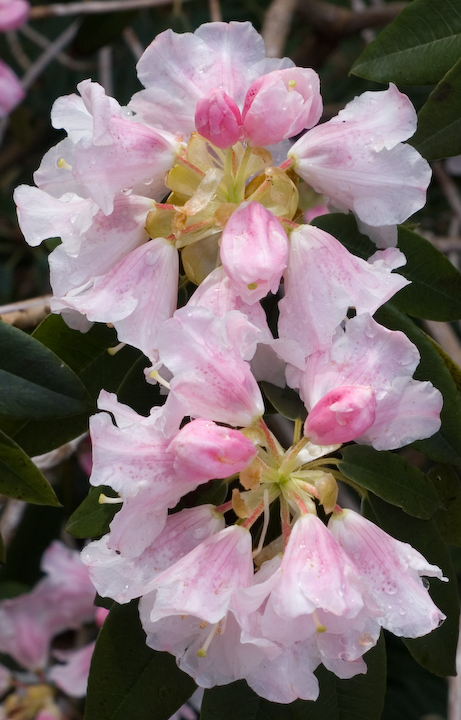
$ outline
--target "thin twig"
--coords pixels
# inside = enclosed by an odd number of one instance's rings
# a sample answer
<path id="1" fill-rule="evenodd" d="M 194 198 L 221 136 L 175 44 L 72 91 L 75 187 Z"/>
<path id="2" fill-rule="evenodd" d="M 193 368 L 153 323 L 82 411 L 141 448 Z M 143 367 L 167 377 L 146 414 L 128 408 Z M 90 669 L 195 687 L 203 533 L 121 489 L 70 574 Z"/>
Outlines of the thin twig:
<path id="1" fill-rule="evenodd" d="M 144 52 L 144 48 L 135 32 L 132 28 L 128 26 L 123 31 L 123 38 L 125 42 L 131 51 L 135 59 L 138 60 L 140 59 Z"/>
<path id="2" fill-rule="evenodd" d="M 222 22 L 222 14 L 219 0 L 209 0 L 210 18 L 212 22 Z"/>
<path id="3" fill-rule="evenodd" d="M 441 162 L 433 162 L 432 167 L 433 173 L 445 195 L 446 198 L 452 210 L 461 221 L 461 196 L 456 184 L 444 168 Z"/>
<path id="4" fill-rule="evenodd" d="M 32 7 L 30 13 L 30 19 L 39 19 L 52 16 L 59 16 L 97 14 L 111 12 L 124 12 L 131 9 L 136 9 L 153 7 L 171 4 L 172 0 L 85 0 L 81 2 L 57 3 L 49 5 L 44 5 Z"/>
<path id="5" fill-rule="evenodd" d="M 17 63 L 21 67 L 24 72 L 28 70 L 32 63 L 31 61 L 24 51 L 16 31 L 10 31 L 5 33 L 7 42 L 10 50 Z"/>
<path id="6" fill-rule="evenodd" d="M 286 40 L 290 30 L 293 14 L 298 4 L 298 0 L 273 0 L 265 15 L 261 33 L 265 43 L 267 57 L 282 57 Z"/>
<path id="7" fill-rule="evenodd" d="M 461 344 L 456 334 L 449 323 L 428 320 L 424 320 L 423 324 L 426 330 L 433 338 L 452 359 L 458 366 L 461 366 Z"/>
<path id="8" fill-rule="evenodd" d="M 27 90 L 46 68 L 66 46 L 70 43 L 77 33 L 80 26 L 80 21 L 76 20 L 60 35 L 49 46 L 23 76 L 22 81 L 23 88 Z"/>
<path id="9" fill-rule="evenodd" d="M 0 306 L 0 320 L 10 325 L 13 325 L 22 329 L 35 327 L 50 313 L 50 303 L 51 295 L 41 297 Z"/>
<path id="10" fill-rule="evenodd" d="M 113 96 L 113 84 L 112 61 L 112 49 L 110 45 L 106 45 L 99 50 L 98 55 L 98 59 L 99 81 L 108 96 Z"/>
<path id="11" fill-rule="evenodd" d="M 304 14 L 309 23 L 317 32 L 323 36 L 345 37 L 356 33 L 366 28 L 378 27 L 390 23 L 410 3 L 406 2 L 397 2 L 365 8 L 358 13 L 343 7 L 318 0 L 298 0 L 298 10 Z"/>
<path id="12" fill-rule="evenodd" d="M 62 65 L 76 71 L 87 70 L 94 68 L 94 62 L 80 61 L 75 60 L 65 53 L 59 52 L 55 57 Z M 20 32 L 26 37 L 43 49 L 49 48 L 52 44 L 50 40 L 29 25 L 26 24 L 20 28 Z"/>

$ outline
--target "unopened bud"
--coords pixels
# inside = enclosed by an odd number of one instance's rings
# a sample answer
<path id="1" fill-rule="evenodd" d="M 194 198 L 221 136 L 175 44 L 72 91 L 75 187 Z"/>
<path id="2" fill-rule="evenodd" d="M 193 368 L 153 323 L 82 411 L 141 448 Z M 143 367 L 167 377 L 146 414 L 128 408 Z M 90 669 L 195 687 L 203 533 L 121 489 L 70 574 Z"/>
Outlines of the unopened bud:
<path id="1" fill-rule="evenodd" d="M 240 111 L 234 100 L 221 89 L 212 89 L 206 96 L 199 100 L 196 107 L 195 120 L 195 126 L 200 135 L 210 141 L 212 144 L 221 149 L 226 149 L 232 146 L 239 140 L 241 129 L 241 116 Z"/>
<path id="2" fill-rule="evenodd" d="M 349 442 L 361 436 L 373 423 L 375 419 L 376 399 L 373 391 L 370 387 L 354 386 L 341 386 L 330 391 L 313 407 L 306 420 L 303 433 L 314 443 L 318 445 L 325 445 Z"/>

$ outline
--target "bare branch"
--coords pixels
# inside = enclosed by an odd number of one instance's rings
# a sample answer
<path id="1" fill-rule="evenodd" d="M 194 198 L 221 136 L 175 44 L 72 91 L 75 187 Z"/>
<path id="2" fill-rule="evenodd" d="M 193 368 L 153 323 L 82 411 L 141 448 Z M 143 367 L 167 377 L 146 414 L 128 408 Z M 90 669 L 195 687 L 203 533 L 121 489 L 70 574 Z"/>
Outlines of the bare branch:
<path id="1" fill-rule="evenodd" d="M 72 70 L 81 71 L 89 70 L 94 68 L 94 63 L 92 62 L 75 60 L 65 53 L 59 52 L 56 56 L 56 60 L 60 62 L 62 65 L 67 67 Z M 47 49 L 52 45 L 52 41 L 27 24 L 18 29 L 22 34 L 43 49 Z M 29 60 L 29 66 L 31 64 Z"/>
<path id="2" fill-rule="evenodd" d="M 433 162 L 432 167 L 433 173 L 445 195 L 446 198 L 452 210 L 456 215 L 459 220 L 461 220 L 461 196 L 456 184 L 444 168 L 441 162 Z"/>
<path id="3" fill-rule="evenodd" d="M 80 21 L 77 20 L 67 27 L 65 31 L 56 38 L 31 66 L 23 76 L 21 81 L 24 89 L 28 89 L 41 74 L 45 69 L 56 57 L 72 40 L 75 36 L 80 26 Z"/>
<path id="4" fill-rule="evenodd" d="M 85 0 L 82 2 L 54 3 L 56 4 L 36 6 L 31 8 L 30 19 L 39 19 L 44 17 L 94 14 L 113 12 L 124 12 L 128 10 L 153 7 L 171 4 L 172 0 Z"/>
<path id="5" fill-rule="evenodd" d="M 265 15 L 261 33 L 265 43 L 267 57 L 282 57 L 285 44 L 291 25 L 293 14 L 298 4 L 298 0 L 273 0 Z"/>
<path id="6" fill-rule="evenodd" d="M 212 22 L 222 22 L 222 14 L 219 0 L 209 0 L 210 18 Z"/>
<path id="7" fill-rule="evenodd" d="M 407 6 L 409 2 L 396 2 L 365 8 L 359 12 L 355 12 L 346 8 L 317 0 L 304 0 L 299 2 L 298 9 L 306 17 L 310 24 L 319 35 L 339 38 L 354 34 L 364 29 L 376 27 L 388 24 Z"/>

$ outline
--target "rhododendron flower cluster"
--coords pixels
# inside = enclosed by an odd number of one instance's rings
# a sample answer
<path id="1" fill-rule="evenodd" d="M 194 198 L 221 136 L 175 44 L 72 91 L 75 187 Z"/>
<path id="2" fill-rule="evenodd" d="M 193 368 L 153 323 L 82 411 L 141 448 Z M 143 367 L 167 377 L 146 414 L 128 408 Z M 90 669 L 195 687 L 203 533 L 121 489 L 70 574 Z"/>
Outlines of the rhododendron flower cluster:
<path id="1" fill-rule="evenodd" d="M 35 176 L 36 187 L 20 186 L 15 194 L 21 228 L 31 246 L 56 235 L 63 241 L 50 255 L 53 312 L 60 312 L 70 326 L 85 331 L 93 321 L 113 324 L 120 342 L 139 348 L 148 358 L 147 381 L 163 384 L 166 400 L 145 418 L 104 390 L 90 428 L 93 450 L 92 486 L 110 486 L 119 497 L 99 499 L 119 506 L 107 534 L 89 544 L 81 553 L 98 593 L 123 604 L 140 597 L 140 616 L 149 647 L 174 654 L 180 667 L 205 688 L 243 679 L 264 698 L 281 703 L 316 699 L 319 685 L 313 671 L 321 664 L 343 679 L 367 671 L 363 657 L 385 628 L 399 636 L 417 637 L 432 631 L 444 618 L 423 583 L 423 575 L 444 580 L 441 570 L 413 549 L 337 502 L 341 444 L 354 442 L 392 451 L 439 430 L 442 395 L 431 383 L 413 379 L 420 353 L 404 334 L 378 325 L 372 314 L 410 282 L 397 272 L 407 261 L 396 245 L 396 226 L 424 205 L 431 169 L 407 140 L 416 130 L 416 114 L 410 100 L 394 86 L 356 98 L 334 118 L 323 124 L 319 78 L 313 70 L 294 67 L 290 59 L 265 59 L 263 41 L 249 23 L 207 23 L 192 34 L 160 33 L 137 63 L 143 89 L 123 108 L 90 79 L 78 84 L 79 94 L 57 99 L 52 112 L 52 124 L 68 136 L 46 154 Z M 331 234 L 304 222 L 298 191 L 299 181 L 322 193 L 329 208 L 355 213 L 361 229 L 377 242 L 379 248 L 367 261 L 354 255 Z M 266 424 L 259 380 L 298 391 L 308 415 L 295 423 L 292 447 L 285 450 Z M 229 487 L 232 495 L 219 506 L 188 501 L 213 479 Z M 272 509 L 280 508 L 279 533 L 265 541 Z M 267 316 L 262 303 L 272 293 L 278 318 Z M 189 301 L 177 310 L 178 285 L 188 289 Z M 288 140 L 303 133 L 292 146 Z"/>

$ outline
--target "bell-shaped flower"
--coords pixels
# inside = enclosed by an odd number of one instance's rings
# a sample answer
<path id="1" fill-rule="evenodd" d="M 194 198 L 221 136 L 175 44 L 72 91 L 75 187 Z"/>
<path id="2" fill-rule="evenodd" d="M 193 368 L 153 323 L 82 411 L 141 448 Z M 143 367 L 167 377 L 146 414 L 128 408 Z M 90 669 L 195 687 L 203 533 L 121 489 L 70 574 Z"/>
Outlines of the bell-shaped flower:
<path id="1" fill-rule="evenodd" d="M 0 118 L 8 116 L 15 107 L 21 103 L 25 96 L 25 92 L 20 81 L 17 76 L 9 66 L 0 59 Z"/>
<path id="2" fill-rule="evenodd" d="M 91 321 L 112 323 L 117 331 L 118 339 L 140 349 L 153 363 L 157 358 L 157 338 L 160 327 L 173 313 L 177 303 L 178 264 L 178 254 L 172 243 L 162 238 L 158 238 L 145 243 L 128 254 L 103 276 L 95 277 L 91 283 L 70 291 L 64 297 L 52 299 L 51 308 L 55 312 L 65 308 L 71 308 L 85 315 Z"/>
<path id="3" fill-rule="evenodd" d="M 347 439 L 374 446 L 378 450 L 396 449 L 419 439 L 429 437 L 439 430 L 442 395 L 431 383 L 413 380 L 412 376 L 419 362 L 419 351 L 402 332 L 389 330 L 379 325 L 367 313 L 346 321 L 345 330 L 338 328 L 330 348 L 308 356 L 305 373 L 291 368 L 287 375 L 289 384 L 300 388 L 300 394 L 308 410 L 315 412 L 313 421 L 307 420 L 306 428 L 310 428 L 310 422 L 315 423 L 315 417 L 319 412 L 328 413 L 328 404 L 333 390 L 346 395 L 351 387 L 371 390 L 375 398 L 374 420 L 368 427 L 356 425 L 357 435 Z M 368 405 L 371 420 L 372 401 Z M 362 419 L 366 419 L 366 409 Z M 362 410 L 357 415 L 362 416 Z"/>
<path id="4" fill-rule="evenodd" d="M 363 434 L 373 423 L 375 419 L 376 401 L 375 395 L 371 387 L 349 386 L 341 386 L 330 391 L 314 406 L 304 424 L 304 435 L 317 445 L 340 444 L 348 442 Z"/>
<path id="5" fill-rule="evenodd" d="M 210 505 L 201 505 L 193 508 L 186 509 L 168 516 L 163 531 L 137 558 L 125 557 L 108 547 L 108 535 L 87 545 L 82 552 L 82 561 L 87 566 L 90 577 L 98 593 L 103 597 L 109 597 L 122 604 L 134 598 L 146 595 L 152 590 L 152 582 L 158 575 L 190 552 L 203 541 L 224 528 L 224 517 Z"/>
<path id="6" fill-rule="evenodd" d="M 264 409 L 261 393 L 246 361 L 255 354 L 258 330 L 244 315 L 237 311 L 230 312 L 224 318 L 218 318 L 209 310 L 200 306 L 186 307 L 175 312 L 173 318 L 164 323 L 159 332 L 159 350 L 161 362 L 172 372 L 171 391 L 184 404 L 185 414 L 238 426 L 250 425 L 263 415 Z"/>
<path id="7" fill-rule="evenodd" d="M 56 540 L 47 550 L 42 559 L 41 567 L 45 574 L 32 591 L 4 601 L 0 605 L 0 651 L 10 655 L 23 667 L 32 670 L 44 668 L 47 664 L 49 649 L 52 638 L 65 630 L 79 627 L 82 623 L 92 621 L 95 613 L 94 602 L 95 590 L 77 552 L 70 550 Z"/>
<path id="8" fill-rule="evenodd" d="M 315 70 L 297 67 L 281 70 L 277 70 L 262 76 L 252 83 L 246 95 L 242 114 L 244 135 L 253 146 L 266 146 L 273 145 L 296 135 L 306 128 L 312 128 L 320 119 L 323 107 L 320 92 L 319 78 Z"/>
<path id="9" fill-rule="evenodd" d="M 393 269 L 405 264 L 406 260 L 399 250 L 392 248 L 375 253 L 367 262 L 350 253 L 342 244 L 331 235 L 311 225 L 304 225 L 291 234 L 289 262 L 285 274 L 285 296 L 280 302 L 279 335 L 281 339 L 277 344 L 277 351 L 285 359 L 302 368 L 304 358 L 314 352 L 327 349 L 337 328 L 344 319 L 350 306 L 355 307 L 357 314 L 368 312 L 372 314 L 384 303 L 409 282 L 401 275 L 392 273 Z M 300 352 L 297 359 L 289 355 L 293 341 L 298 347 Z"/>
<path id="10" fill-rule="evenodd" d="M 228 221 L 222 235 L 220 252 L 221 262 L 235 289 L 246 303 L 252 304 L 264 298 L 270 292 L 276 293 L 288 261 L 289 247 L 286 234 L 276 217 L 257 202 L 241 203 Z"/>
<path id="11" fill-rule="evenodd" d="M 355 564 L 360 573 L 362 591 L 365 603 L 380 610 L 378 620 L 382 626 L 396 635 L 413 638 L 423 636 L 439 626 L 445 617 L 432 601 L 427 588 L 423 583 L 422 576 L 436 577 L 441 580 L 446 580 L 438 567 L 428 563 L 426 559 L 410 545 L 394 539 L 381 529 L 360 515 L 350 510 L 346 510 L 332 516 L 328 525 L 329 530 Z"/>
<path id="12" fill-rule="evenodd" d="M 177 34 L 170 30 L 160 33 L 144 52 L 137 66 L 139 80 L 146 89 L 134 95 L 129 105 L 142 119 L 153 127 L 183 133 L 186 139 L 195 129 L 195 118 L 197 103 L 214 89 L 220 89 L 242 109 L 247 90 L 256 79 L 269 72 L 294 66 L 290 59 L 265 58 L 264 41 L 249 22 L 242 23 L 236 22 L 224 23 L 216 22 L 201 25 L 194 33 Z"/>
<path id="13" fill-rule="evenodd" d="M 233 525 L 211 536 L 169 568 L 156 577 L 152 584 L 156 592 L 149 618 L 152 623 L 172 615 L 192 615 L 212 624 L 220 622 L 227 613 L 233 592 L 238 588 L 250 586 L 253 576 L 252 541 L 250 532 L 241 526 Z"/>
<path id="14" fill-rule="evenodd" d="M 236 143 L 239 139 L 241 132 L 241 119 L 240 110 L 232 98 L 219 88 L 214 88 L 205 96 L 198 101 L 195 114 L 195 126 L 200 135 L 208 140 L 217 147 L 223 149 L 227 149 Z"/>
<path id="15" fill-rule="evenodd" d="M 289 152 L 295 163 L 296 172 L 319 193 L 324 193 L 337 208 L 353 210 L 364 223 L 374 227 L 401 223 L 425 204 L 426 190 L 431 177 L 430 166 L 414 148 L 401 142 L 412 136 L 416 129 L 416 112 L 409 99 L 392 84 L 387 91 L 373 92 L 369 91 L 351 101 L 336 117 L 304 134 L 294 145 Z"/>
<path id="16" fill-rule="evenodd" d="M 5 32 L 19 28 L 26 22 L 29 16 L 30 8 L 30 4 L 25 0 L 3 0 L 0 4 L 0 32 Z"/>

